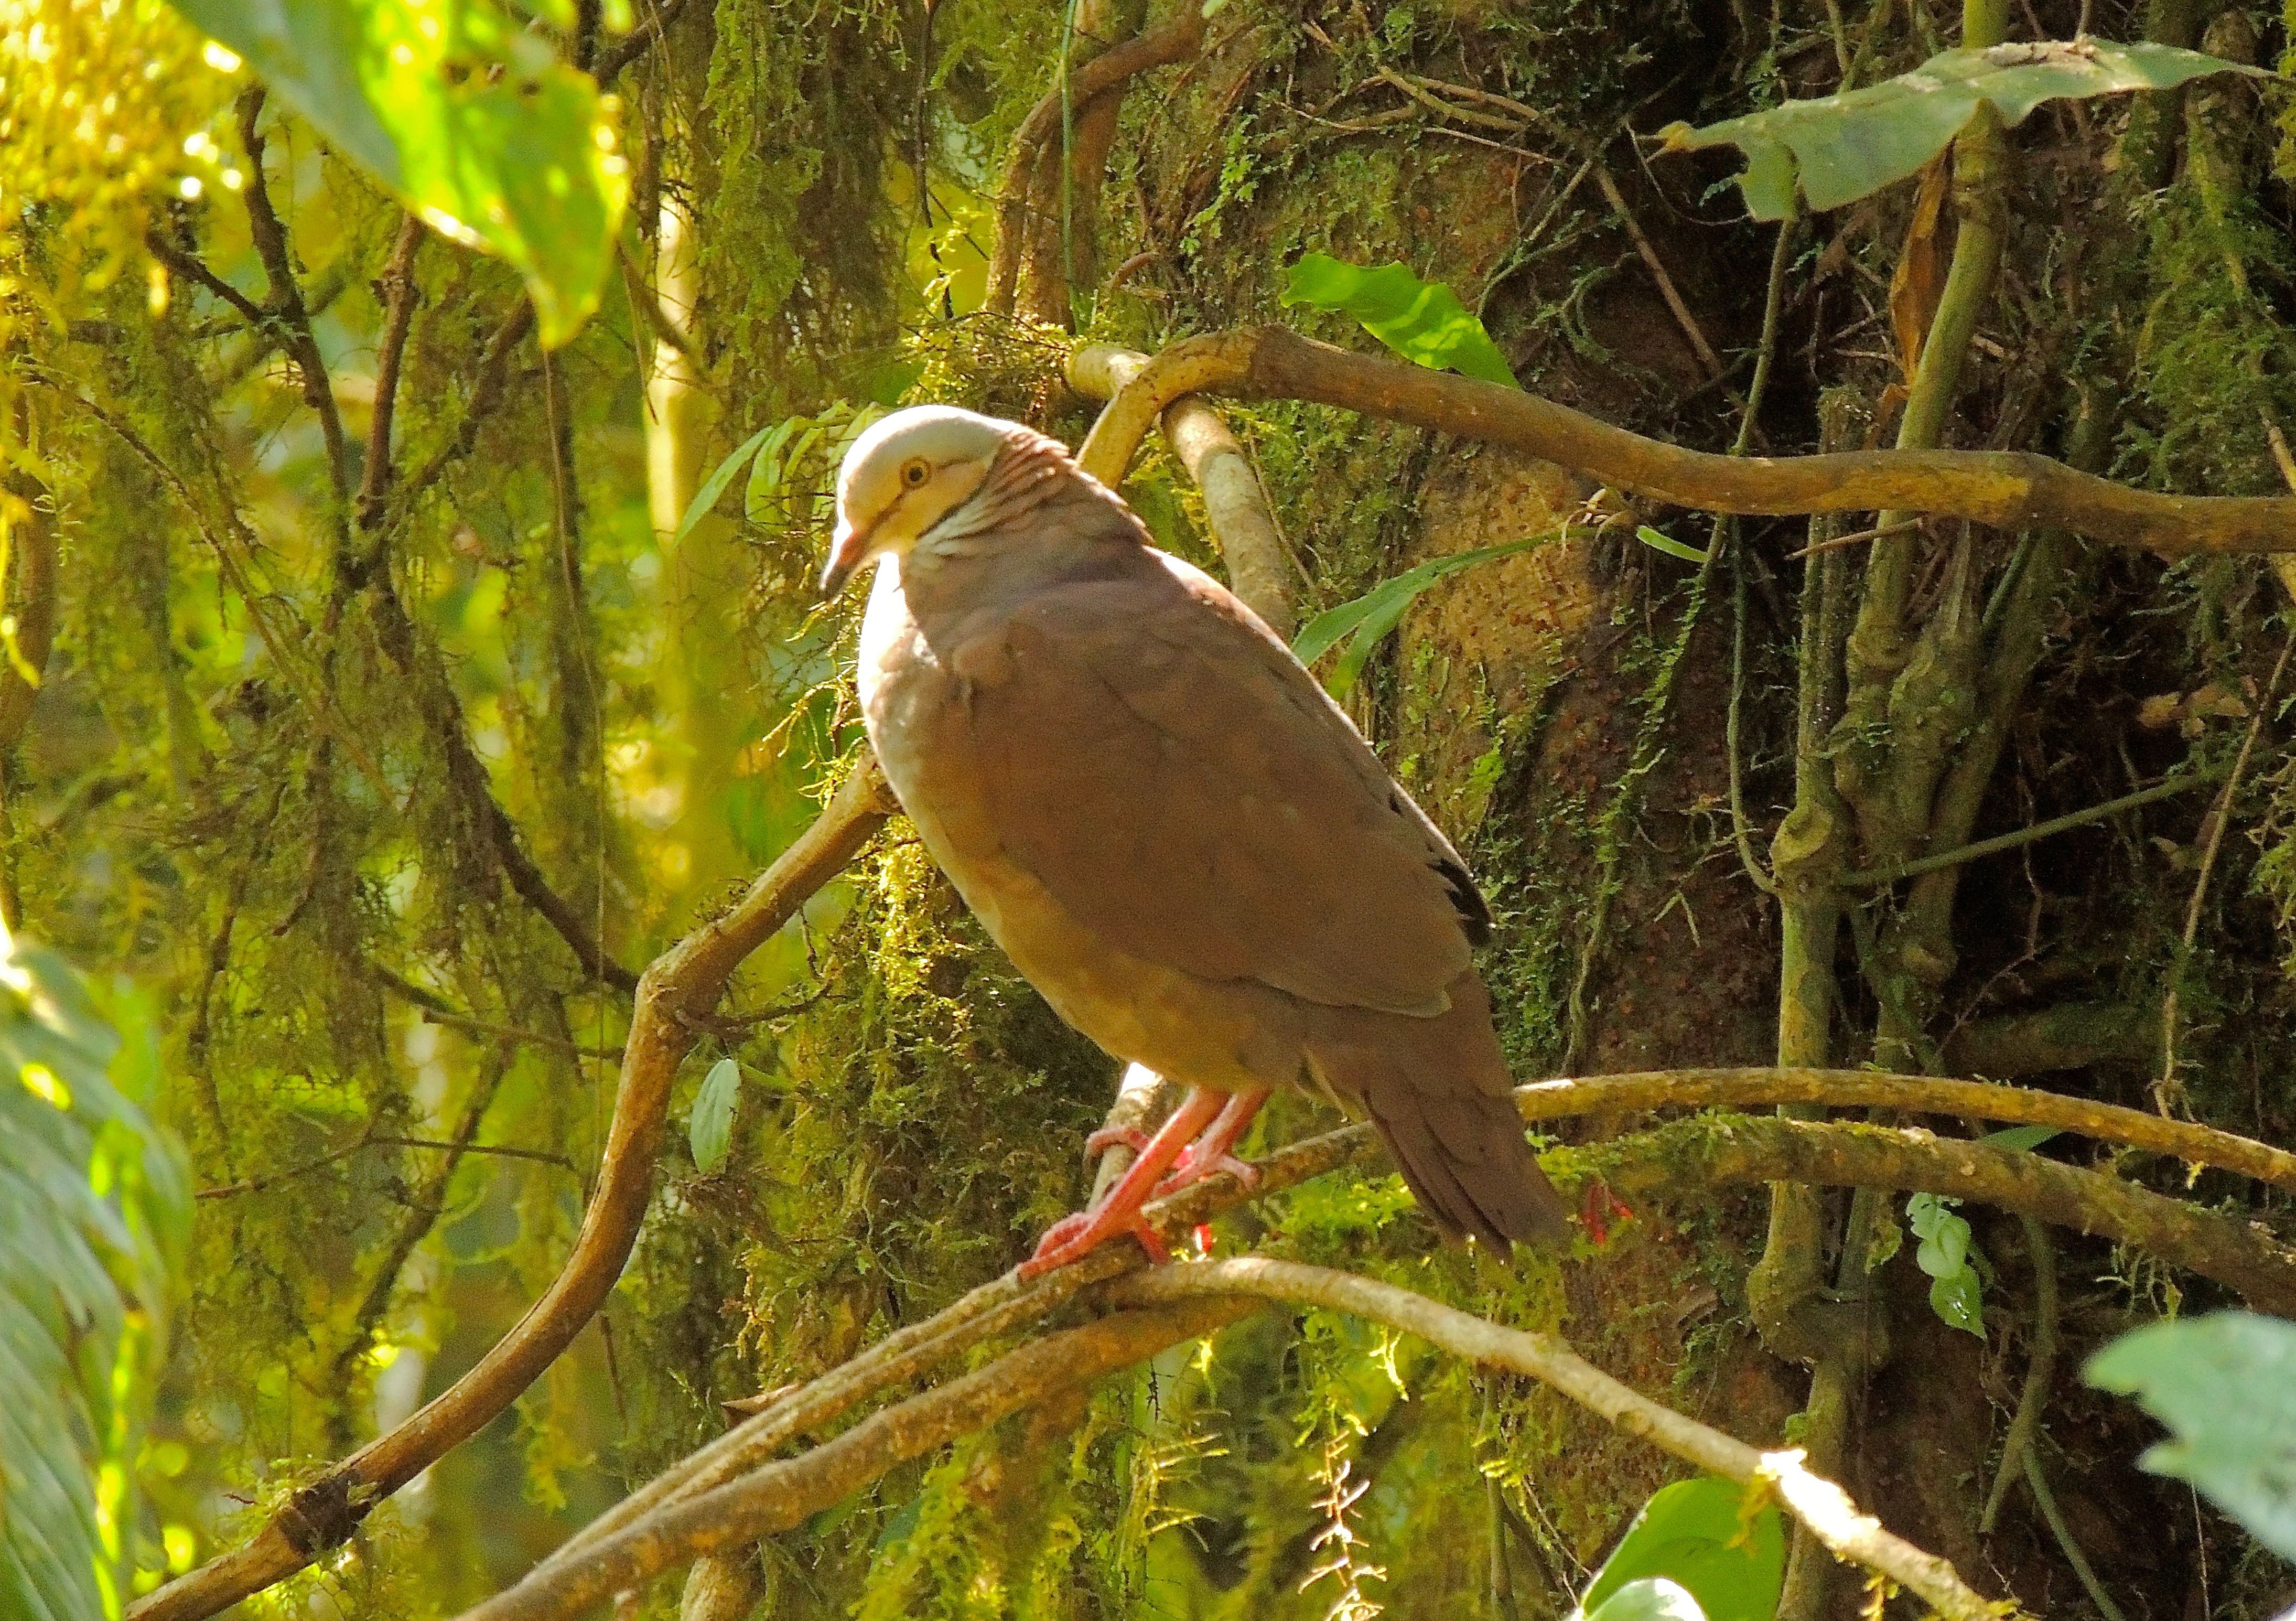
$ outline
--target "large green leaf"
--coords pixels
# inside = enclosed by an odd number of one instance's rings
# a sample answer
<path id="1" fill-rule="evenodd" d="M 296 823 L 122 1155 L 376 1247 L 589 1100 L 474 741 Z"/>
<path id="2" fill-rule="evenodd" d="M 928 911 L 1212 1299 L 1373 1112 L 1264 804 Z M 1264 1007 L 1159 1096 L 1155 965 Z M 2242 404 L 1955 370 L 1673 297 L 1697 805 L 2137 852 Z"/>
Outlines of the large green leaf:
<path id="1" fill-rule="evenodd" d="M 1369 269 L 1316 252 L 1308 252 L 1292 266 L 1279 303 L 1287 308 L 1299 304 L 1349 314 L 1383 344 L 1419 364 L 1513 387 L 1520 386 L 1506 361 L 1476 316 L 1465 309 L 1447 284 L 1423 282 L 1400 261 Z"/>
<path id="2" fill-rule="evenodd" d="M 523 29 L 490 0 L 174 0 L 193 23 L 248 62 L 267 86 L 353 161 L 450 238 L 501 256 L 524 276 L 545 347 L 567 341 L 597 307 L 627 193 L 626 165 L 616 151 L 611 107 L 588 76 L 559 60 L 546 40 Z"/>
<path id="3" fill-rule="evenodd" d="M 157 1067 L 148 1039 L 123 1045 L 67 964 L 0 932 L 0 1615 L 65 1621 L 120 1613 L 125 1531 L 133 1526 L 132 1470 L 190 1206 L 181 1156 L 140 1107 L 153 1089 Z"/>
<path id="4" fill-rule="evenodd" d="M 2296 1560 L 2296 1323 L 2234 1310 L 2193 1319 L 2154 1323 L 2125 1335 L 2092 1356 L 2082 1371 L 2087 1383 L 2135 1398 L 2172 1431 L 2173 1439 L 2153 1445 L 2138 1461 L 2148 1470 L 2187 1480 L 2242 1524 L 2267 1548 Z"/>
<path id="5" fill-rule="evenodd" d="M 1698 128 L 1677 122 L 1660 133 L 1669 150 L 1694 150 L 1731 143 L 1744 151 L 1750 166 L 1738 178 L 1755 218 L 1778 220 L 1792 211 L 1797 182 L 1810 209 L 1823 210 L 1853 202 L 1916 172 L 1939 154 L 1985 103 L 1996 108 L 2005 124 L 2014 126 L 2045 101 L 2171 87 L 2200 76 L 2230 70 L 2261 75 L 2261 70 L 2187 50 L 2146 43 L 2122 45 L 2081 39 L 1950 50 L 1890 80 L 1833 96 L 1798 102 Z"/>
<path id="6" fill-rule="evenodd" d="M 1327 685 L 1333 696 L 1343 696 L 1353 686 L 1372 653 L 1399 621 L 1415 597 L 1438 581 L 1462 570 L 1547 543 L 1565 532 L 1560 530 L 1431 560 L 1385 580 L 1367 593 L 1316 616 L 1297 633 L 1292 651 L 1304 663 L 1311 663 L 1344 638 L 1349 642 Z"/>
<path id="7" fill-rule="evenodd" d="M 1653 1494 L 1634 1520 L 1584 1595 L 1583 1613 L 1609 1620 L 1609 1603 L 1635 1583 L 1660 1576 L 1687 1591 L 1708 1621 L 1772 1621 L 1783 1589 L 1785 1553 L 1783 1523 L 1775 1504 L 1765 1502 L 1751 1518 L 1742 1512 L 1748 1489 L 1719 1477 L 1702 1476 L 1668 1485 Z M 1676 1609 L 1657 1608 L 1670 1599 L 1662 1590 L 1637 1590 L 1636 1615 L 1672 1616 Z"/>

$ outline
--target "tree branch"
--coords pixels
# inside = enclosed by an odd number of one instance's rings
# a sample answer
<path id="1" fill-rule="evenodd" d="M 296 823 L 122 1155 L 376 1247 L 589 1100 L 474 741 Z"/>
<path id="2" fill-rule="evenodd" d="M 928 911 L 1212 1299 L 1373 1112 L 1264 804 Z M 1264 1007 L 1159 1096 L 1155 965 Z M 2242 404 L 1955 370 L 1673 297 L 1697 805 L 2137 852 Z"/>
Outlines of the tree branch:
<path id="1" fill-rule="evenodd" d="M 1209 1298 L 1267 1299 L 1341 1312 L 1406 1332 L 1472 1362 L 1532 1377 L 1613 1425 L 1694 1466 L 1734 1480 L 1773 1488 L 1787 1508 L 1838 1558 L 1880 1572 L 1917 1594 L 1948 1621 L 1999 1621 L 2009 1613 L 1970 1590 L 1948 1563 L 1895 1536 L 1858 1510 L 1841 1487 L 1803 1469 L 1800 1450 L 1761 1451 L 1637 1393 L 1585 1361 L 1554 1336 L 1503 1327 L 1390 1284 L 1339 1271 L 1250 1255 L 1227 1261 L 1161 1268 L 1120 1280 L 1107 1290 L 1111 1298 L 1128 1305 L 1154 1306 Z"/>
<path id="2" fill-rule="evenodd" d="M 380 521 L 390 477 L 393 418 L 406 345 L 419 288 L 414 273 L 415 259 L 427 229 L 419 218 L 410 213 L 405 218 L 381 283 L 386 301 L 384 327 L 378 345 L 374 397 L 362 484 L 357 505 L 357 517 L 361 528 L 371 528 Z"/>
<path id="3" fill-rule="evenodd" d="M 1205 1336 L 1259 1308 L 1253 1303 L 1195 1301 L 1174 1308 L 1124 1312 L 1034 1341 L 977 1371 L 879 1412 L 828 1443 L 793 1460 L 770 1464 L 700 1495 L 676 1502 L 599 1542 L 578 1558 L 539 1568 L 513 1587 L 463 1614 L 459 1621 L 533 1621 L 566 1617 L 695 1558 L 789 1528 L 859 1490 L 893 1468 L 1067 1389 L 1150 1358 L 1172 1345 Z"/>
<path id="4" fill-rule="evenodd" d="M 1288 644 L 1296 628 L 1297 613 L 1290 564 L 1263 486 L 1244 448 L 1218 413 L 1201 400 L 1184 397 L 1163 410 L 1159 420 L 1168 443 L 1203 497 L 1210 525 L 1237 596 Z M 1071 351 L 1066 368 L 1069 383 L 1081 393 L 1099 400 L 1113 398 L 1150 364 L 1150 357 L 1102 343 L 1086 343 Z M 1128 467 L 1111 464 L 1085 465 L 1085 470 L 1113 487 L 1122 481 Z"/>
<path id="5" fill-rule="evenodd" d="M 1163 27 L 1139 34 L 1075 67 L 1067 76 L 1065 89 L 1058 85 L 1033 107 L 1014 135 L 997 193 L 997 222 L 988 278 L 988 308 L 1009 315 L 1013 309 L 1037 165 L 1062 126 L 1064 100 L 1072 119 L 1098 97 L 1117 90 L 1138 74 L 1191 57 L 1201 48 L 1206 28 L 1200 6 L 1186 4 L 1178 18 Z"/>
<path id="6" fill-rule="evenodd" d="M 1761 515 L 1898 510 L 1962 518 L 2005 529 L 2058 528 L 2166 555 L 2296 552 L 2296 498 L 2180 497 L 2133 489 L 2029 452 L 1859 451 L 1786 457 L 1731 457 L 1655 441 L 1519 390 L 1339 350 L 1277 327 L 1253 327 L 1185 340 L 1163 351 L 1103 411 L 1078 457 L 1088 465 L 1128 467 L 1148 428 L 1172 402 L 1196 391 L 1327 404 L 1518 449 L 1637 495 L 1685 507 Z"/>
<path id="7" fill-rule="evenodd" d="M 646 1207 L 671 1083 L 694 1038 L 686 1018 L 715 1006 L 734 968 L 851 860 L 884 821 L 892 803 L 873 761 L 864 760 L 841 785 L 821 816 L 753 885 L 733 910 L 693 931 L 652 964 L 640 980 L 611 1124 L 594 1191 L 574 1247 L 559 1276 L 525 1318 L 453 1386 L 404 1422 L 299 1491 L 250 1542 L 135 1602 L 127 1613 L 137 1621 L 197 1621 L 274 1584 L 347 1538 L 375 1505 L 497 1415 L 567 1347 L 620 1276 Z"/>
<path id="8" fill-rule="evenodd" d="M 243 196 L 251 236 L 269 284 L 269 305 L 283 330 L 283 342 L 302 374 L 305 399 L 318 416 L 327 452 L 329 472 L 338 502 L 347 506 L 350 497 L 348 447 L 327 366 L 316 341 L 309 313 L 293 267 L 285 232 L 270 199 L 265 166 L 266 142 L 258 127 L 266 93 L 258 86 L 242 93 L 239 107 L 239 131 L 248 164 Z"/>

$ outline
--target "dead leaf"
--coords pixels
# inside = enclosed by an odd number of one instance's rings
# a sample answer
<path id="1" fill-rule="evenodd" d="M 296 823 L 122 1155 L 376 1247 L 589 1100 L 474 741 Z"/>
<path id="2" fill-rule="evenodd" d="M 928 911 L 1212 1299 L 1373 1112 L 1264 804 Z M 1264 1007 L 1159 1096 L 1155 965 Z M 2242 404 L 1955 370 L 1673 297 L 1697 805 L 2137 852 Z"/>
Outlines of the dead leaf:
<path id="1" fill-rule="evenodd" d="M 2141 702 L 2136 715 L 2136 720 L 2140 728 L 2150 730 L 2164 729 L 2176 724 L 2184 711 L 2182 695 L 2169 693 L 2150 695 Z"/>
<path id="2" fill-rule="evenodd" d="M 1948 180 L 1949 151 L 1932 160 L 1922 171 L 1920 187 L 1903 248 L 1891 279 L 1889 300 L 1891 323 L 1904 374 L 1909 383 L 1918 366 L 1922 346 L 1938 309 L 1947 276 L 1948 261 L 1939 231 Z"/>

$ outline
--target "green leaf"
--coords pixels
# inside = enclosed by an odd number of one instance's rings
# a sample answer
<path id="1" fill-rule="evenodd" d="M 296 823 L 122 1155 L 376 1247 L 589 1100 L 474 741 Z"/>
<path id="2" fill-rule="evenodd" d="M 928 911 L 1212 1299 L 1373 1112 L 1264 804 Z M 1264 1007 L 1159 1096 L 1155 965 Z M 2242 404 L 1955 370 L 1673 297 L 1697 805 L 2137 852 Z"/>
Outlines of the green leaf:
<path id="1" fill-rule="evenodd" d="M 2276 1553 L 2296 1560 L 2296 1323 L 2235 1310 L 2193 1319 L 2154 1323 L 2121 1337 L 2090 1358 L 2082 1373 L 2090 1385 L 2136 1397 L 2145 1411 L 2166 1424 L 2174 1437 L 2151 1447 L 2138 1461 L 2148 1470 L 2188 1481 Z"/>
<path id="2" fill-rule="evenodd" d="M 1680 1584 L 1664 1577 L 1645 1577 L 1628 1582 L 1613 1592 L 1586 1621 L 1709 1621 L 1692 1592 Z"/>
<path id="3" fill-rule="evenodd" d="M 1299 304 L 1351 315 L 1382 343 L 1418 364 L 1513 387 L 1520 386 L 1509 366 L 1480 323 L 1445 284 L 1423 282 L 1400 261 L 1373 268 L 1355 266 L 1318 252 L 1308 252 L 1292 266 L 1279 303 L 1287 308 Z"/>
<path id="4" fill-rule="evenodd" d="M 2062 1134 L 2063 1129 L 2030 1124 L 2005 1128 L 1987 1134 L 1977 1140 L 2001 1148 L 2021 1150 L 2030 1150 Z"/>
<path id="5" fill-rule="evenodd" d="M 174 0 L 189 21 L 245 60 L 269 86 L 349 160 L 448 238 L 501 257 L 524 277 L 545 349 L 568 341 L 594 310 L 604 284 L 627 190 L 627 163 L 617 152 L 611 107 L 588 75 L 559 60 L 548 44 L 489 0 Z"/>
<path id="6" fill-rule="evenodd" d="M 698 487 L 672 538 L 672 546 L 683 541 L 703 517 L 709 514 L 733 481 L 771 435 L 778 431 L 771 424 L 755 433 L 725 458 Z M 785 432 L 791 424 L 783 423 L 779 431 Z"/>
<path id="7" fill-rule="evenodd" d="M 1895 78 L 1841 95 L 1796 102 L 1696 129 L 1679 122 L 1660 132 L 1669 150 L 1697 150 L 1726 144 L 1740 146 L 1750 161 L 1739 182 L 1756 219 L 1780 220 L 1792 210 L 1797 183 L 1810 209 L 1826 210 L 1857 200 L 1920 170 L 1949 144 L 1984 103 L 1995 107 L 2005 125 L 2015 126 L 2045 101 L 2171 87 L 2204 75 L 2230 71 L 2266 77 L 2263 70 L 2169 45 L 2082 41 L 2019 44 L 1947 51 Z"/>
<path id="8" fill-rule="evenodd" d="M 1637 539 L 1644 544 L 1669 555 L 1685 561 L 1702 564 L 1710 560 L 1710 553 L 1674 539 L 1656 529 L 1647 526 L 1638 526 L 1636 532 Z"/>
<path id="9" fill-rule="evenodd" d="M 1907 1221 L 1921 1241 L 1915 1258 L 1920 1269 L 1932 1279 L 1929 1298 L 1934 1312 L 1949 1326 L 1984 1337 L 1981 1310 L 1982 1280 L 1973 1263 L 1978 1258 L 1968 1222 L 1950 1208 L 1959 1201 L 1919 1192 L 1907 1198 Z"/>
<path id="10" fill-rule="evenodd" d="M 740 1066 L 731 1057 L 721 1058 L 711 1067 L 697 1096 L 689 1116 L 688 1131 L 689 1142 L 697 1169 L 706 1173 L 714 1171 L 726 1158 L 729 1149 L 740 1080 Z"/>
<path id="11" fill-rule="evenodd" d="M 143 1031 L 124 1046 L 77 975 L 53 955 L 0 933 L 0 1615 L 72 1620 L 119 1615 L 126 1571 L 117 1543 L 108 1551 L 102 1527 L 135 1525 L 134 1484 L 143 1419 L 153 1395 L 191 1204 L 181 1152 L 139 1107 L 156 1086 L 156 1049 Z"/>
<path id="12" fill-rule="evenodd" d="M 1311 663 L 1345 638 L 1349 643 L 1327 686 L 1334 697 L 1345 696 L 1378 645 L 1397 625 L 1417 596 L 1451 573 L 1553 541 L 1567 531 L 1559 530 L 1428 561 L 1381 583 L 1365 595 L 1316 615 L 1297 633 L 1292 650 L 1303 663 Z"/>
<path id="13" fill-rule="evenodd" d="M 1663 1577 L 1686 1590 L 1707 1621 L 1772 1621 L 1783 1587 L 1786 1549 L 1782 1521 L 1776 1505 L 1766 1502 L 1745 1522 L 1746 1488 L 1718 1477 L 1703 1476 L 1669 1485 L 1651 1496 L 1584 1594 L 1584 1609 L 1587 1617 L 1613 1621 L 1607 1605 L 1628 1586 L 1644 1578 Z M 1677 1611 L 1656 1609 L 1624 1612 L 1637 1616 L 1673 1617 Z"/>

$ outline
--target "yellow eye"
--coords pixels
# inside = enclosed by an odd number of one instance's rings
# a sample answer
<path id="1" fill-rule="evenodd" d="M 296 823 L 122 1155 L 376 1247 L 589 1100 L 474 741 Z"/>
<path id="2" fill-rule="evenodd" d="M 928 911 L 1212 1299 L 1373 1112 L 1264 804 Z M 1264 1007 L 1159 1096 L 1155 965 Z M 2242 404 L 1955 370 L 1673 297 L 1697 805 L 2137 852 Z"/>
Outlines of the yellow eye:
<path id="1" fill-rule="evenodd" d="M 931 466 L 925 458 L 914 458 L 904 464 L 900 470 L 899 476 L 904 486 L 912 489 L 922 487 L 931 477 Z"/>

